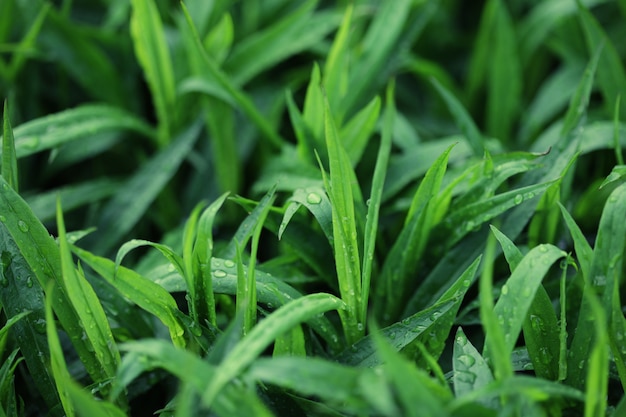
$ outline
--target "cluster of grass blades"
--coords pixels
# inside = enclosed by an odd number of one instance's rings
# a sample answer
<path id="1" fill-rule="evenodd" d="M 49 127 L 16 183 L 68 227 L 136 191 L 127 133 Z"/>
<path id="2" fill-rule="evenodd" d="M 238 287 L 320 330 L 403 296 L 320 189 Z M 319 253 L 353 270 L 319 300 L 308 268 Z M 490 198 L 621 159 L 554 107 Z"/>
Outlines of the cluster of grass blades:
<path id="1" fill-rule="evenodd" d="M 3 98 L 0 197 L 0 416 L 390 416 L 626 416 L 626 321 L 623 307 L 626 241 L 626 171 L 621 150 L 626 141 L 626 106 L 619 104 L 626 89 L 625 2 L 600 0 L 484 1 L 393 0 L 315 1 L 133 0 L 89 1 L 1 0 L 0 5 L 0 94 Z"/>

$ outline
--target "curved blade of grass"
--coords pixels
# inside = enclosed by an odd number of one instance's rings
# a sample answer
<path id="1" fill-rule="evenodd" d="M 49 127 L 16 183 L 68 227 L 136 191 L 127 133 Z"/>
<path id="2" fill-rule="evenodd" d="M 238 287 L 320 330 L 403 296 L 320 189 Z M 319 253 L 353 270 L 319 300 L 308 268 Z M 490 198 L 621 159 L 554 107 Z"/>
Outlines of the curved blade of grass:
<path id="1" fill-rule="evenodd" d="M 348 114 L 356 109 L 361 101 L 368 100 L 367 95 L 373 90 L 378 89 L 380 83 L 385 83 L 387 79 L 382 77 L 380 73 L 389 73 L 391 64 L 398 63 L 397 59 L 401 54 L 406 46 L 412 43 L 430 19 L 436 9 L 437 2 L 431 1 L 424 2 L 416 6 L 414 2 L 407 0 L 379 3 L 364 36 L 361 47 L 363 52 L 359 59 L 353 64 L 348 83 L 350 87 L 340 106 Z M 410 12 L 415 9 L 414 15 Z"/>
<path id="2" fill-rule="evenodd" d="M 606 106 L 608 111 L 613 110 L 613 106 L 618 100 L 619 95 L 626 90 L 626 73 L 622 58 L 600 24 L 583 4 L 577 0 L 578 8 L 578 16 L 584 31 L 586 41 L 589 50 L 603 49 L 598 61 L 597 80 L 603 95 Z M 621 119 L 626 118 L 626 108 L 622 108 L 620 114 Z M 599 52 L 595 51 L 593 60 L 598 59 L 594 56 Z"/>
<path id="3" fill-rule="evenodd" d="M 499 0 L 491 0 L 485 4 L 481 19 L 480 30 L 477 37 L 469 73 L 469 89 L 471 97 L 475 97 L 480 87 L 484 85 L 487 89 L 486 112 L 486 118 L 487 132 L 505 142 L 509 141 L 512 123 L 519 110 L 518 105 L 520 99 L 522 83 L 521 67 L 517 50 L 517 38 L 514 25 L 507 9 L 507 4 Z"/>
<path id="4" fill-rule="evenodd" d="M 159 144 L 162 148 L 168 144 L 175 127 L 176 97 L 174 73 L 163 26 L 156 4 L 153 0 L 131 0 L 132 10 L 130 22 L 131 35 L 136 55 L 145 75 L 146 80 L 151 91 L 159 125 L 157 138 Z"/>
<path id="5" fill-rule="evenodd" d="M 166 245 L 152 242 L 140 239 L 132 239 L 121 246 L 117 253 L 115 261 L 115 267 L 116 271 L 120 267 L 125 256 L 133 250 L 140 247 L 149 246 L 158 250 L 170 263 L 177 270 L 181 277 L 185 276 L 182 259 L 179 255 L 175 253 L 173 249 Z"/>
<path id="6" fill-rule="evenodd" d="M 76 271 L 67 239 L 60 198 L 57 202 L 57 220 L 59 247 L 61 259 L 61 268 L 64 287 L 68 297 L 81 322 L 82 326 L 85 330 L 86 337 L 94 348 L 96 356 L 106 378 L 113 378 L 120 361 L 120 357 L 104 310 L 95 292 L 83 275 Z M 96 380 L 96 383 L 104 382 Z"/>
<path id="7" fill-rule="evenodd" d="M 603 48 L 601 44 L 595 51 L 586 67 L 582 78 L 579 83 L 575 93 L 572 97 L 564 121 L 561 131 L 562 136 L 568 134 L 576 128 L 581 122 L 587 110 L 589 100 L 593 85 L 594 78 Z"/>
<path id="8" fill-rule="evenodd" d="M 195 287 L 195 294 L 197 298 L 195 309 L 198 315 L 195 319 L 201 322 L 206 319 L 213 325 L 216 325 L 215 301 L 214 298 L 211 274 L 211 261 L 213 254 L 213 224 L 218 211 L 228 197 L 228 193 L 224 193 L 204 210 L 198 222 L 198 226 L 192 256 L 193 278 Z"/>
<path id="9" fill-rule="evenodd" d="M 457 243 L 464 236 L 480 227 L 484 223 L 494 218 L 508 210 L 540 195 L 553 184 L 559 180 L 554 180 L 546 182 L 531 185 L 502 193 L 488 199 L 471 204 L 449 214 L 443 224 L 444 228 L 450 233 L 449 244 Z"/>
<path id="10" fill-rule="evenodd" d="M 276 309 L 295 299 L 299 298 L 303 295 L 282 280 L 259 270 L 255 271 L 257 296 L 258 302 L 265 305 L 271 309 Z M 213 283 L 214 293 L 235 295 L 237 287 L 237 266 L 232 260 L 216 258 L 212 258 Z M 324 315 L 307 321 L 307 324 L 317 332 L 328 344 L 331 350 L 335 351 L 340 348 L 339 337 L 335 328 L 329 320 Z M 243 264 L 243 273 L 247 275 L 247 267 Z"/>
<path id="11" fill-rule="evenodd" d="M 108 252 L 136 223 L 143 215 L 168 182 L 177 171 L 179 167 L 192 148 L 198 136 L 201 125 L 195 123 L 174 140 L 170 145 L 163 149 L 135 173 L 132 177 L 107 204 L 103 210 L 97 226 L 99 231 L 93 236 L 97 238 L 95 245 L 98 252 Z"/>
<path id="12" fill-rule="evenodd" d="M 521 261 L 501 289 L 501 294 L 494 308 L 494 313 L 503 331 L 505 354 L 508 358 L 512 351 L 534 298 L 543 278 L 553 263 L 566 255 L 563 251 L 552 245 L 542 244 L 532 249 Z M 483 355 L 493 360 L 492 355 L 489 349 L 491 335 L 487 333 L 486 348 Z"/>
<path id="13" fill-rule="evenodd" d="M 58 196 L 63 201 L 66 212 L 93 203 L 111 196 L 119 189 L 121 183 L 109 179 L 103 178 L 74 185 L 69 185 L 46 192 L 41 192 L 34 195 L 28 196 L 25 199 L 37 218 L 44 223 L 55 218 L 55 202 Z"/>
<path id="14" fill-rule="evenodd" d="M 57 391 L 64 411 L 68 417 L 72 417 L 75 415 L 73 406 L 70 397 L 68 386 L 71 381 L 71 377 L 66 363 L 61 344 L 55 325 L 55 321 L 52 309 L 52 301 L 55 297 L 52 281 L 47 289 L 47 295 L 45 305 L 45 327 L 50 353 L 50 367 L 56 386 Z"/>
<path id="15" fill-rule="evenodd" d="M 359 245 L 357 241 L 357 228 L 352 179 L 354 175 L 349 159 L 339 140 L 337 129 L 327 99 L 324 103 L 324 110 L 326 144 L 328 152 L 330 173 L 328 179 L 323 172 L 325 186 L 331 202 L 334 249 L 338 281 L 342 300 L 346 303 L 348 309 L 346 317 L 348 321 L 344 328 L 348 343 L 355 343 L 364 333 L 364 317 L 361 316 L 362 296 Z"/>
<path id="16" fill-rule="evenodd" d="M 260 353 L 281 334 L 295 326 L 312 318 L 319 314 L 332 310 L 339 310 L 340 315 L 346 307 L 345 303 L 330 294 L 316 293 L 294 300 L 278 309 L 254 327 L 247 336 L 236 345 L 216 370 L 214 377 L 210 380 L 202 395 L 203 402 L 207 404 L 213 403 L 220 392 L 231 380 L 237 376 L 257 358 Z"/>
<path id="17" fill-rule="evenodd" d="M 255 32 L 235 45 L 230 55 L 224 64 L 225 73 L 231 74 L 233 83 L 237 85 L 244 85 L 257 75 L 294 54 L 301 53 L 318 44 L 332 31 L 338 26 L 341 16 L 335 10 L 321 11 L 314 11 L 318 0 L 310 0 L 305 2 L 296 10 L 291 12 L 284 18 L 280 20 L 275 19 L 274 23 L 267 28 Z"/>
<path id="18" fill-rule="evenodd" d="M 176 302 L 172 296 L 159 285 L 133 271 L 122 266 L 116 267 L 116 263 L 108 259 L 96 256 L 89 252 L 71 245 L 72 251 L 82 260 L 114 287 L 124 296 L 146 311 L 157 317 L 169 330 L 173 343 L 178 346 L 185 346 L 184 329 L 176 316 L 179 312 Z"/>
<path id="19" fill-rule="evenodd" d="M 197 392 L 202 392 L 206 389 L 207 385 L 217 377 L 219 369 L 192 353 L 174 346 L 162 340 L 146 340 L 128 342 L 119 347 L 129 353 L 125 355 L 118 373 L 118 379 L 121 385 L 130 383 L 134 377 L 143 371 L 155 368 L 161 368 L 171 373 L 185 383 L 194 387 Z M 273 416 L 255 395 L 251 395 L 249 390 L 231 385 L 226 386 L 210 405 L 212 409 L 221 417 L 235 416 L 250 416 L 269 417 Z M 125 387 L 121 386 L 118 391 Z M 209 405 L 206 401 L 205 406 Z"/>
<path id="20" fill-rule="evenodd" d="M 241 90 L 234 83 L 225 73 L 220 70 L 215 62 L 207 53 L 198 34 L 191 17 L 184 3 L 181 3 L 182 8 L 196 44 L 197 51 L 201 54 L 203 66 L 203 70 L 206 70 L 229 95 L 232 96 L 233 100 L 238 103 L 242 110 L 259 129 L 273 147 L 280 148 L 285 141 L 280 136 L 274 129 L 267 120 L 258 110 L 250 98 Z"/>
<path id="21" fill-rule="evenodd" d="M 373 303 L 374 313 L 382 324 L 388 324 L 396 320 L 409 295 L 408 279 L 414 272 L 420 260 L 429 237 L 432 226 L 432 217 L 436 208 L 434 198 L 439 191 L 447 166 L 449 155 L 454 145 L 450 145 L 430 167 L 413 198 L 403 228 L 385 260 L 381 273 L 380 283 L 377 287 Z"/>
<path id="22" fill-rule="evenodd" d="M 396 115 L 396 110 L 394 98 L 395 88 L 395 82 L 392 81 L 389 85 L 386 92 L 386 105 L 382 131 L 381 142 L 379 150 L 377 154 L 377 158 L 373 176 L 369 202 L 367 211 L 364 238 L 362 273 L 362 283 L 361 316 L 366 318 L 369 303 L 369 299 L 372 270 L 379 220 L 379 215 L 382 198 L 383 189 L 392 145 L 392 136 Z"/>
<path id="23" fill-rule="evenodd" d="M 234 259 L 236 254 L 236 245 L 245 246 L 252 237 L 256 226 L 259 222 L 267 206 L 271 206 L 274 196 L 275 188 L 274 191 L 268 192 L 258 203 L 254 209 L 248 210 L 249 214 L 239 226 L 233 237 L 227 247 L 218 252 L 217 256 L 228 259 Z M 239 203 L 238 199 L 234 199 L 234 201 Z"/>
<path id="24" fill-rule="evenodd" d="M 577 259 L 582 271 L 585 280 L 591 280 L 591 268 L 594 255 L 593 250 L 580 228 L 565 207 L 559 202 L 558 204 L 561 210 L 562 215 L 566 225 L 569 230 L 573 240 Z"/>
<path id="25" fill-rule="evenodd" d="M 277 358 L 256 360 L 245 373 L 244 379 L 251 383 L 259 381 L 286 388 L 308 397 L 316 397 L 322 399 L 325 404 L 347 413 L 358 415 L 364 413 L 371 412 L 370 404 L 384 415 L 398 415 L 399 410 L 393 405 L 392 394 L 383 377 L 373 369 L 350 367 L 318 358 L 281 357 Z M 370 396 L 369 392 L 376 392 L 375 396 Z"/>
<path id="26" fill-rule="evenodd" d="M 325 123 L 325 113 L 324 92 L 321 87 L 322 80 L 320 68 L 318 64 L 314 63 L 307 88 L 302 113 L 303 119 L 313 135 L 314 147 L 310 151 L 317 151 L 325 162 L 327 156 L 327 149 L 324 145 Z"/>
<path id="27" fill-rule="evenodd" d="M 68 380 L 65 388 L 78 415 L 88 415 L 94 417 L 124 417 L 128 415 L 126 412 L 109 402 L 94 398 L 86 389 L 82 387 L 72 380 Z"/>
<path id="28" fill-rule="evenodd" d="M 485 360 L 471 342 L 467 338 L 461 327 L 459 327 L 456 332 L 455 341 L 453 349 L 453 358 L 452 362 L 453 366 L 453 385 L 456 398 L 461 398 L 467 394 L 482 388 L 493 381 L 493 376 L 490 368 Z M 484 405 L 492 405 L 489 402 Z"/>
<path id="29" fill-rule="evenodd" d="M 527 349 L 537 376 L 547 379 L 556 380 L 559 374 L 559 362 L 554 359 L 560 357 L 559 325 L 551 300 L 543 286 L 539 286 L 522 326 Z M 491 226 L 492 231 L 502 247 L 505 256 L 509 265 L 511 272 L 515 270 L 524 257 L 521 251 L 503 234 L 495 226 Z"/>
<path id="30" fill-rule="evenodd" d="M 349 41 L 351 24 L 354 8 L 353 4 L 348 4 L 345 9 L 341 23 L 329 52 L 323 69 L 324 75 L 324 86 L 327 93 L 330 106 L 335 112 L 336 121 L 340 126 L 343 121 L 343 109 L 340 102 L 346 94 L 348 89 L 349 69 Z"/>
<path id="31" fill-rule="evenodd" d="M 455 119 L 457 125 L 460 129 L 473 152 L 476 157 L 481 157 L 484 152 L 484 141 L 482 135 L 476 125 L 467 111 L 457 98 L 453 96 L 451 92 L 435 79 L 431 78 L 431 83 L 435 88 L 439 94 L 444 100 L 450 112 Z"/>
<path id="32" fill-rule="evenodd" d="M 579 316 L 579 320 L 570 349 L 571 355 L 568 362 L 568 375 L 567 382 L 580 387 L 583 380 L 584 371 L 590 372 L 587 367 L 596 327 L 585 324 L 584 321 L 593 316 L 595 307 L 591 305 L 589 292 L 596 292 L 601 294 L 601 302 L 604 309 L 604 317 L 610 317 L 613 300 L 614 281 L 619 279 L 622 269 L 623 262 L 622 257 L 626 243 L 626 223 L 623 218 L 624 207 L 626 207 L 626 183 L 616 188 L 610 195 L 606 203 L 600 220 L 589 277 L 586 281 Z"/>
<path id="33" fill-rule="evenodd" d="M 4 75 L 5 79 L 13 81 L 29 58 L 28 50 L 36 47 L 36 42 L 47 16 L 50 6 L 48 3 L 43 3 L 39 9 L 39 11 L 28 30 L 17 46 L 16 51 L 13 55 L 11 62 L 7 67 Z"/>
<path id="34" fill-rule="evenodd" d="M 1 174 L 4 178 L 9 186 L 18 192 L 18 186 L 19 182 L 18 179 L 17 160 L 13 132 L 10 121 L 9 116 L 8 101 L 4 100 L 3 119 L 2 155 L 2 161 Z"/>
<path id="35" fill-rule="evenodd" d="M 101 132 L 111 131 L 130 130 L 149 137 L 154 137 L 153 129 L 144 122 L 133 115 L 119 108 L 101 104 L 88 104 L 36 119 L 22 124 L 13 129 L 17 158 L 21 158 L 44 150 L 48 150 Z"/>
<path id="36" fill-rule="evenodd" d="M 590 316 L 581 318 L 587 323 L 579 323 L 577 327 L 586 326 L 592 329 L 595 340 L 593 344 L 590 348 L 585 381 L 585 417 L 599 416 L 606 415 L 609 374 L 609 357 L 607 348 L 608 342 L 608 331 L 605 312 L 606 308 L 592 292 L 588 292 L 583 295 L 588 298 L 590 309 Z"/>
<path id="37" fill-rule="evenodd" d="M 491 365 L 494 371 L 494 376 L 496 380 L 505 380 L 509 378 L 513 375 L 513 371 L 510 358 L 510 354 L 506 345 L 505 333 L 503 327 L 503 323 L 499 321 L 495 310 L 492 296 L 493 292 L 493 276 L 494 262 L 496 251 L 496 238 L 491 234 L 487 236 L 487 241 L 484 251 L 484 261 L 482 267 L 482 272 L 479 282 L 479 292 L 478 297 L 479 303 L 481 324 L 484 330 L 485 338 L 483 350 L 483 356 L 487 361 L 489 359 L 486 354 L 488 349 L 494 352 Z"/>
<path id="38" fill-rule="evenodd" d="M 401 415 L 414 417 L 429 416 L 435 417 L 445 414 L 443 406 L 444 402 L 452 397 L 446 386 L 437 385 L 423 370 L 418 368 L 406 358 L 399 354 L 389 342 L 377 332 L 373 332 L 372 337 L 376 346 L 376 350 L 381 362 L 385 364 L 383 369 L 394 390 L 403 411 Z"/>
<path id="39" fill-rule="evenodd" d="M 287 208 L 279 229 L 278 236 L 281 237 L 286 227 L 298 208 L 302 205 L 306 207 L 314 216 L 331 245 L 333 245 L 332 222 L 332 208 L 328 196 L 323 188 L 319 187 L 308 187 L 304 189 L 300 188 L 294 191 L 293 195 L 289 198 L 290 203 Z"/>
<path id="40" fill-rule="evenodd" d="M 13 325 L 12 333 L 28 368 L 29 374 L 33 376 L 36 389 L 41 393 L 47 407 L 53 407 L 59 404 L 59 400 L 53 382 L 53 378 L 48 367 L 50 355 L 45 334 L 45 327 L 44 296 L 40 286 L 33 282 L 33 272 L 6 228 L 5 224 L 0 224 L 0 302 L 5 315 Z M 4 326 L 9 329 L 8 323 Z"/>
<path id="41" fill-rule="evenodd" d="M 547 401 L 553 401 L 557 398 L 573 400 L 583 403 L 585 400 L 585 396 L 581 391 L 566 385 L 533 377 L 521 375 L 517 375 L 514 377 L 495 381 L 480 389 L 474 391 L 456 399 L 450 404 L 448 409 L 452 412 L 466 404 L 481 400 L 481 399 L 490 400 L 495 397 L 503 395 L 510 396 L 516 396 L 520 395 L 529 399 L 534 402 Z"/>
<path id="42" fill-rule="evenodd" d="M 66 294 L 62 284 L 60 256 L 58 247 L 54 240 L 49 233 L 34 215 L 26 203 L 9 186 L 4 179 L 0 176 L 0 221 L 5 229 L 2 237 L 13 241 L 19 250 L 14 252 L 24 259 L 32 273 L 30 282 L 26 279 L 24 284 L 32 289 L 37 288 L 46 288 L 51 281 L 55 282 L 53 306 L 56 315 L 63 329 L 68 335 L 86 369 L 94 380 L 103 380 L 104 376 L 96 358 L 93 347 L 89 345 L 89 341 L 82 338 L 84 330 L 80 327 L 80 320 Z M 39 287 L 34 286 L 38 283 Z"/>
<path id="43" fill-rule="evenodd" d="M 423 343 L 429 353 L 436 357 L 440 355 L 461 303 L 466 292 L 472 284 L 481 258 L 477 258 L 456 280 L 441 296 L 434 305 L 380 330 L 381 336 L 385 337 L 398 352 L 412 346 L 412 349 L 417 342 Z M 341 363 L 358 366 L 374 366 L 380 363 L 376 353 L 375 341 L 368 335 L 337 356 L 336 360 Z"/>

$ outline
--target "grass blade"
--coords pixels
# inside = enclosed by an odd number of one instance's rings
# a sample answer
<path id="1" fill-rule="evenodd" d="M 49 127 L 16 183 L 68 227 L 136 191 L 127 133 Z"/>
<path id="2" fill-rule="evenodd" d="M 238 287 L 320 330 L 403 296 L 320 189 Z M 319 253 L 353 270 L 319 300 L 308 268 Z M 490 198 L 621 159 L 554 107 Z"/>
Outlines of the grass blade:
<path id="1" fill-rule="evenodd" d="M 1 174 L 9 186 L 18 192 L 18 186 L 19 182 L 18 179 L 17 160 L 13 132 L 9 117 L 8 103 L 6 99 L 4 102 L 3 119 L 2 155 L 2 169 Z"/>
<path id="2" fill-rule="evenodd" d="M 49 285 L 47 289 L 47 296 L 45 306 L 46 326 L 45 324 L 47 338 L 50 351 L 50 366 L 63 409 L 67 417 L 72 417 L 75 415 L 73 406 L 70 397 L 68 386 L 71 381 L 71 379 L 65 359 L 59 337 L 56 329 L 51 300 L 54 299 L 53 285 Z"/>
<path id="3" fill-rule="evenodd" d="M 219 369 L 192 353 L 170 344 L 162 340 L 153 340 L 148 339 L 126 343 L 120 348 L 128 353 L 123 360 L 118 374 L 120 383 L 128 383 L 137 375 L 144 370 L 159 368 L 164 369 L 185 383 L 194 387 L 197 392 L 203 392 L 211 381 L 217 377 Z M 236 416 L 245 416 L 274 417 L 255 395 L 250 395 L 250 391 L 231 385 L 227 385 L 209 406 L 221 417 Z M 203 405 L 208 407 L 209 403 L 205 401 Z M 118 391 L 124 387 L 118 386 Z"/>
<path id="4" fill-rule="evenodd" d="M 217 82 L 233 99 L 240 106 L 242 110 L 258 128 L 273 147 L 280 148 L 285 141 L 280 136 L 272 127 L 264 116 L 259 112 L 250 98 L 234 84 L 234 82 L 228 78 L 226 74 L 220 70 L 215 62 L 207 53 L 198 34 L 191 17 L 184 3 L 181 3 L 182 8 L 196 44 L 197 52 L 201 54 L 203 66 L 203 70 L 206 70 Z M 191 52 L 189 53 L 197 53 L 195 51 Z"/>
<path id="5" fill-rule="evenodd" d="M 215 301 L 213 291 L 211 273 L 211 261 L 213 254 L 213 224 L 217 213 L 223 204 L 229 193 L 225 193 L 206 208 L 200 217 L 198 224 L 198 230 L 195 239 L 192 264 L 195 289 L 195 293 L 197 298 L 195 309 L 198 315 L 195 319 L 199 322 L 206 320 L 210 323 L 215 326 L 216 324 Z"/>
<path id="6" fill-rule="evenodd" d="M 430 167 L 413 198 L 402 230 L 385 261 L 381 273 L 381 278 L 376 289 L 375 298 L 373 305 L 375 315 L 382 324 L 388 324 L 395 321 L 412 289 L 408 287 L 409 276 L 414 272 L 420 260 L 427 243 L 432 226 L 432 216 L 436 209 L 435 198 L 439 190 L 447 165 L 449 155 L 454 145 L 446 149 Z"/>
<path id="7" fill-rule="evenodd" d="M 589 292 L 595 292 L 601 294 L 601 305 L 604 310 L 603 317 L 610 317 L 613 301 L 614 281 L 619 279 L 623 262 L 622 257 L 626 244 L 626 225 L 623 219 L 623 209 L 626 205 L 626 183 L 616 188 L 611 194 L 604 207 L 593 252 L 593 259 L 590 270 L 590 274 L 586 277 L 582 303 L 580 307 L 579 320 L 570 349 L 571 355 L 568 362 L 568 377 L 566 381 L 575 386 L 581 386 L 585 372 L 596 372 L 589 369 L 589 361 L 591 356 L 592 344 L 597 326 L 591 326 L 584 323 L 587 318 L 594 317 L 596 308 L 591 304 Z"/>
<path id="8" fill-rule="evenodd" d="M 602 54 L 603 47 L 601 44 L 594 52 L 587 66 L 574 95 L 572 96 L 568 110 L 565 116 L 563 126 L 561 130 L 561 135 L 564 136 L 574 130 L 581 122 L 587 110 L 592 89 L 594 79 L 600 58 Z"/>
<path id="9" fill-rule="evenodd" d="M 379 216 L 386 173 L 392 146 L 392 132 L 396 115 L 396 111 L 394 98 L 395 86 L 395 82 L 392 81 L 387 88 L 386 97 L 386 111 L 384 120 L 380 147 L 378 153 L 372 181 L 372 185 L 366 219 L 364 242 L 362 272 L 362 281 L 361 316 L 366 318 L 368 309 L 371 277 L 379 220 Z"/>
<path id="10" fill-rule="evenodd" d="M 552 264 L 566 254 L 555 246 L 544 244 L 532 249 L 520 262 L 502 288 L 500 297 L 493 310 L 503 332 L 505 352 L 492 352 L 487 348 L 484 353 L 485 358 L 495 360 L 492 355 L 503 353 L 506 358 L 510 356 L 530 307 L 543 278 Z M 487 334 L 486 346 L 489 348 L 491 335 Z"/>
<path id="11" fill-rule="evenodd" d="M 347 304 L 347 322 L 344 329 L 349 344 L 356 342 L 364 333 L 364 317 L 361 316 L 362 296 L 359 245 L 357 241 L 357 228 L 352 179 L 354 175 L 349 159 L 339 140 L 337 129 L 328 102 L 325 100 L 325 128 L 326 144 L 328 152 L 330 173 L 329 179 L 325 181 L 326 189 L 331 201 L 334 249 L 338 281 L 342 300 Z"/>
<path id="12" fill-rule="evenodd" d="M 162 23 L 156 4 L 153 0 L 131 0 L 132 10 L 130 24 L 131 34 L 136 55 L 145 75 L 146 80 L 150 88 L 159 124 L 157 137 L 159 146 L 164 147 L 169 143 L 176 126 L 175 116 L 176 112 L 176 97 L 174 73 Z"/>
<path id="13" fill-rule="evenodd" d="M 609 115 L 621 93 L 626 90 L 626 73 L 623 63 L 623 59 L 620 55 L 600 24 L 580 1 L 577 1 L 578 7 L 578 16 L 584 31 L 585 37 L 589 50 L 602 49 L 601 57 L 595 59 L 596 50 L 592 60 L 598 59 L 597 78 L 599 85 L 605 100 L 606 109 Z M 620 114 L 621 119 L 626 118 L 626 108 L 622 108 Z"/>
<path id="14" fill-rule="evenodd" d="M 62 145 L 87 138 L 86 131 L 92 135 L 99 133 L 126 130 L 136 132 L 148 137 L 154 137 L 153 129 L 137 117 L 119 108 L 100 104 L 88 104 L 36 119 L 22 124 L 13 129 L 17 159 L 22 158 L 45 150 L 49 150 Z"/>
<path id="15" fill-rule="evenodd" d="M 120 357 L 104 310 L 96 294 L 82 273 L 76 271 L 69 246 L 66 234 L 60 199 L 57 202 L 57 223 L 59 235 L 59 247 L 61 258 L 61 267 L 63 282 L 67 295 L 85 330 L 85 335 L 95 349 L 95 355 L 104 374 L 107 378 L 113 378 L 120 361 Z M 96 383 L 105 382 L 96 380 Z"/>
<path id="16" fill-rule="evenodd" d="M 482 388 L 493 381 L 493 376 L 490 368 L 485 360 L 471 342 L 467 338 L 461 327 L 458 327 L 455 338 L 455 342 L 453 350 L 453 385 L 456 398 L 460 398 L 467 394 Z M 488 403 L 484 405 L 493 405 Z"/>
<path id="17" fill-rule="evenodd" d="M 95 255 L 77 247 L 71 246 L 72 251 L 83 261 L 128 299 L 144 310 L 157 317 L 169 330 L 173 343 L 178 346 L 185 346 L 184 330 L 178 317 L 179 312 L 176 302 L 172 296 L 159 285 L 133 271 L 122 266 L 116 267 L 115 262 Z"/>
<path id="18" fill-rule="evenodd" d="M 34 278 L 24 280 L 25 289 L 24 294 L 47 287 L 51 281 L 55 282 L 53 291 L 56 295 L 53 301 L 53 308 L 63 329 L 67 333 L 81 360 L 91 377 L 95 380 L 101 380 L 105 378 L 100 367 L 93 347 L 82 337 L 84 330 L 80 325 L 80 320 L 66 294 L 62 284 L 60 256 L 58 246 L 43 225 L 39 222 L 23 199 L 13 191 L 2 177 L 0 177 L 0 221 L 5 231 L 2 235 L 6 242 L 12 241 L 17 249 L 10 256 L 16 259 L 18 255 L 25 260 L 25 267 L 33 273 L 28 275 Z M 38 298 L 33 294 L 30 299 L 35 302 Z M 33 320 L 43 318 L 32 316 Z M 8 261 L 3 263 L 9 265 Z M 44 307 L 41 303 L 40 309 Z"/>
<path id="19" fill-rule="evenodd" d="M 281 334 L 295 326 L 329 310 L 337 310 L 341 313 L 346 307 L 345 303 L 330 294 L 318 293 L 305 296 L 286 304 L 255 326 L 245 338 L 233 348 L 217 369 L 214 377 L 209 382 L 203 393 L 203 401 L 207 404 L 213 403 L 220 392 L 228 382 L 238 375 L 273 341 Z"/>

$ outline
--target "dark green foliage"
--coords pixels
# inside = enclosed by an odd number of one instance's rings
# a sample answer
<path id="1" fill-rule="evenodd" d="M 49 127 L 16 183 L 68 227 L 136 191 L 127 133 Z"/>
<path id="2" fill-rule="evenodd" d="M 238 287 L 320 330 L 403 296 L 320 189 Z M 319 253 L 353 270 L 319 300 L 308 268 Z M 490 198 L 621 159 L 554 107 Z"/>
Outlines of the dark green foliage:
<path id="1" fill-rule="evenodd" d="M 626 407 L 626 320 L 623 307 L 626 242 L 626 186 L 622 147 L 626 144 L 626 106 L 620 104 L 626 91 L 626 2 L 600 0 L 418 1 L 160 0 L 0 0 L 0 96 L 3 101 L 0 194 L 0 416 L 136 416 L 430 416 L 622 416 Z"/>

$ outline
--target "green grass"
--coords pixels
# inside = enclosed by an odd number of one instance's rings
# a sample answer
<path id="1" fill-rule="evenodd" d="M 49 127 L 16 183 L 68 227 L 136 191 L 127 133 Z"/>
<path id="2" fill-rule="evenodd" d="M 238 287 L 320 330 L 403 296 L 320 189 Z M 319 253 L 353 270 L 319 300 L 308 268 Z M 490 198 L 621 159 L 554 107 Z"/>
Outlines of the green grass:
<path id="1" fill-rule="evenodd" d="M 626 416 L 626 320 L 623 307 L 626 241 L 626 171 L 622 149 L 626 144 L 626 47 L 626 2 L 599 0 L 375 1 L 199 0 L 0 1 L 0 94 L 3 101 L 0 194 L 0 416 L 390 416 Z"/>

